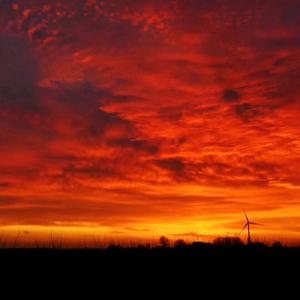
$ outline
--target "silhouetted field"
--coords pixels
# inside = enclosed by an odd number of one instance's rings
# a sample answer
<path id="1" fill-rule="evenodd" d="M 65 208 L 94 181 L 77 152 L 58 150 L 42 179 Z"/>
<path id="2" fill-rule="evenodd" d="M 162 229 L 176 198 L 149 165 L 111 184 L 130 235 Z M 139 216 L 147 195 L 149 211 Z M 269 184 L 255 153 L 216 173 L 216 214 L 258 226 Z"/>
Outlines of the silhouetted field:
<path id="1" fill-rule="evenodd" d="M 76 286 L 92 286 L 104 288 L 107 283 L 115 286 L 111 293 L 117 292 L 120 286 L 134 289 L 138 286 L 142 286 L 147 290 L 151 291 L 159 286 L 166 289 L 166 283 L 173 291 L 181 286 L 203 288 L 209 284 L 217 290 L 220 283 L 235 287 L 238 283 L 245 284 L 245 280 L 250 280 L 251 286 L 266 288 L 266 283 L 272 279 L 271 288 L 281 286 L 284 280 L 293 286 L 297 286 L 298 272 L 300 265 L 300 248 L 294 247 L 284 247 L 278 244 L 272 247 L 268 247 L 260 243 L 255 243 L 246 246 L 242 244 L 214 244 L 197 242 L 189 245 L 180 243 L 174 247 L 165 246 L 149 247 L 144 246 L 132 247 L 109 246 L 105 249 L 55 249 L 51 248 L 21 249 L 0 249 L 0 266 L 6 280 L 13 282 L 17 279 L 22 282 L 30 277 L 30 281 L 51 287 L 63 286 L 72 289 Z M 31 278 L 33 273 L 34 279 Z"/>
<path id="2" fill-rule="evenodd" d="M 164 246 L 150 247 L 142 246 L 132 247 L 110 246 L 105 249 L 65 249 L 45 248 L 27 249 L 29 248 L 0 249 L 0 261 L 1 265 L 6 263 L 34 265 L 66 265 L 79 267 L 81 265 L 102 266 L 136 266 L 140 268 L 150 268 L 155 266 L 159 268 L 166 267 L 174 268 L 182 266 L 196 266 L 200 267 L 211 266 L 237 266 L 242 265 L 251 267 L 252 264 L 267 264 L 271 265 L 292 267 L 299 266 L 300 258 L 300 248 L 296 247 L 286 247 L 279 245 L 268 247 L 261 243 L 254 243 L 249 245 L 237 244 L 214 244 L 208 243 L 196 242 L 191 244 L 180 244 L 174 247 Z"/>

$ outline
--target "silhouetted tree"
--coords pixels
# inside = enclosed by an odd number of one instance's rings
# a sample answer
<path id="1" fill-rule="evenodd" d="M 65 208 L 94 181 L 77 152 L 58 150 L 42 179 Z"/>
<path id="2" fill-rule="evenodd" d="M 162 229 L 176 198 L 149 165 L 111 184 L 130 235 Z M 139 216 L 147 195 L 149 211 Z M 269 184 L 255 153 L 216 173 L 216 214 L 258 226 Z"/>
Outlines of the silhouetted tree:
<path id="1" fill-rule="evenodd" d="M 267 247 L 263 242 L 252 242 L 252 243 L 247 245 L 247 247 L 248 247 L 253 250 L 261 250 Z"/>
<path id="2" fill-rule="evenodd" d="M 175 241 L 174 246 L 175 247 L 177 248 L 181 248 L 185 246 L 186 244 L 184 240 L 183 239 L 179 239 Z"/>
<path id="3" fill-rule="evenodd" d="M 168 238 L 164 236 L 161 236 L 159 240 L 159 243 L 162 248 L 166 248 L 170 246 L 170 242 Z"/>
<path id="4" fill-rule="evenodd" d="M 281 242 L 279 241 L 275 241 L 272 245 L 273 248 L 278 248 L 276 249 L 281 248 L 283 247 Z"/>

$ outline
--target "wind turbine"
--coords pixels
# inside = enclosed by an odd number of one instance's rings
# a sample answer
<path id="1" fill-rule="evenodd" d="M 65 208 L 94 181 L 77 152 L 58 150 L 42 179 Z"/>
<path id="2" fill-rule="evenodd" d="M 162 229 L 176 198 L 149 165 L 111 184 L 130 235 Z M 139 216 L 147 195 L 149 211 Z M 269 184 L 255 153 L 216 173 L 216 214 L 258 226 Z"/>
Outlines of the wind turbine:
<path id="1" fill-rule="evenodd" d="M 260 224 L 252 222 L 250 222 L 248 217 L 245 211 L 244 210 L 243 208 L 243 212 L 244 214 L 246 219 L 246 223 L 242 230 L 241 229 L 240 235 L 243 232 L 246 227 L 247 227 L 248 234 L 248 238 L 247 241 L 248 245 L 251 244 L 251 238 L 250 229 L 250 225 L 260 225 Z"/>

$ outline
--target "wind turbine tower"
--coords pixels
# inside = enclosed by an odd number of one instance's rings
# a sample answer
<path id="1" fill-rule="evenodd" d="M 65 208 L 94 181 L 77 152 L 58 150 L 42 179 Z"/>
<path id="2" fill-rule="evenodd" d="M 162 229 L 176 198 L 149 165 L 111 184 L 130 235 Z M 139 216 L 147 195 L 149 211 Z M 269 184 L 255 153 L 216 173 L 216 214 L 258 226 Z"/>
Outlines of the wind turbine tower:
<path id="1" fill-rule="evenodd" d="M 250 221 L 245 211 L 244 210 L 243 208 L 243 212 L 244 214 L 246 219 L 246 223 L 240 233 L 240 234 L 245 230 L 243 229 L 247 228 L 248 235 L 247 240 L 247 244 L 250 245 L 252 241 L 251 240 L 250 225 L 259 225 L 261 224 L 255 223 Z"/>

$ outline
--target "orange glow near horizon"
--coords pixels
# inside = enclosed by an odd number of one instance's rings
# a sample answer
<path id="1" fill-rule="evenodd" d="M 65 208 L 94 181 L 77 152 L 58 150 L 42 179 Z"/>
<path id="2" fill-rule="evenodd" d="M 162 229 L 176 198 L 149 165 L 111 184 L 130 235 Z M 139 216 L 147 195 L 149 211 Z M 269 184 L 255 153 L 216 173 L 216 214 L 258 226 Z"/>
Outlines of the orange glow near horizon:
<path id="1" fill-rule="evenodd" d="M 123 240 L 150 240 L 165 235 L 173 239 L 179 238 L 208 240 L 219 235 L 237 236 L 244 224 L 243 208 L 252 220 L 263 225 L 253 228 L 253 237 L 269 240 L 280 239 L 291 242 L 300 240 L 300 44 L 299 2 L 295 0 L 250 2 L 241 0 L 224 1 L 170 0 L 93 0 L 55 1 L 18 0 L 3 2 L 0 7 L 0 232 L 11 240 L 47 240 L 52 233 L 73 240 L 95 237 Z"/>

